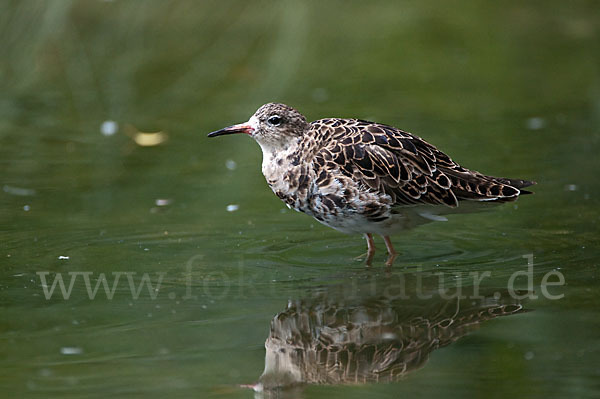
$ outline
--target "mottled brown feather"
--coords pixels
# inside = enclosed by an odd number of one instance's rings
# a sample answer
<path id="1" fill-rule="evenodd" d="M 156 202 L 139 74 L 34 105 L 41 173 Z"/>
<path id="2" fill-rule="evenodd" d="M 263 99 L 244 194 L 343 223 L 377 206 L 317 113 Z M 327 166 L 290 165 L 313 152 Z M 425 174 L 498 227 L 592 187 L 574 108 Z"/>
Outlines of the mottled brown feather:
<path id="1" fill-rule="evenodd" d="M 493 177 L 463 168 L 448 156 L 421 138 L 391 126 L 355 119 L 340 119 L 330 118 L 312 122 L 308 134 L 318 136 L 320 131 L 328 126 L 337 129 L 328 142 L 323 142 L 321 151 L 326 154 L 331 153 L 342 174 L 362 182 L 369 189 L 390 195 L 396 205 L 429 204 L 442 204 L 452 207 L 458 206 L 458 200 L 501 201 L 514 200 L 521 193 L 519 189 L 536 183 L 530 181 Z"/>
<path id="2" fill-rule="evenodd" d="M 263 152 L 262 172 L 274 193 L 291 208 L 308 214 L 329 226 L 348 233 L 373 233 L 388 235 L 395 230 L 399 219 L 394 216 L 401 213 L 400 207 L 422 204 L 441 205 L 457 207 L 460 200 L 510 202 L 526 192 L 521 189 L 535 183 L 529 181 L 488 176 L 462 167 L 441 151 L 421 138 L 391 126 L 357 119 L 327 118 L 308 123 L 305 117 L 294 109 L 283 104 L 269 103 L 259 108 L 248 122 L 212 132 L 209 137 L 234 133 L 249 133 L 259 144 Z"/>

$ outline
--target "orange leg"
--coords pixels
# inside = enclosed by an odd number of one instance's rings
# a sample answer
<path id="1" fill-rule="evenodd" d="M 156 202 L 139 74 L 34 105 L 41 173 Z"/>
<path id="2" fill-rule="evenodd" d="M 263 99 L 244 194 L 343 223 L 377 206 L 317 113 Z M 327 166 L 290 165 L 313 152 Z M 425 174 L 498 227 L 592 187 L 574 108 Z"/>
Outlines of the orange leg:
<path id="1" fill-rule="evenodd" d="M 394 261 L 398 254 L 395 250 L 389 236 L 383 236 L 384 240 L 388 253 L 388 258 L 386 262 L 386 266 L 390 267 L 392 266 Z"/>
<path id="2" fill-rule="evenodd" d="M 366 265 L 371 266 L 372 261 L 376 250 L 372 234 L 366 232 L 365 236 L 367 243 L 368 247 L 367 250 Z"/>

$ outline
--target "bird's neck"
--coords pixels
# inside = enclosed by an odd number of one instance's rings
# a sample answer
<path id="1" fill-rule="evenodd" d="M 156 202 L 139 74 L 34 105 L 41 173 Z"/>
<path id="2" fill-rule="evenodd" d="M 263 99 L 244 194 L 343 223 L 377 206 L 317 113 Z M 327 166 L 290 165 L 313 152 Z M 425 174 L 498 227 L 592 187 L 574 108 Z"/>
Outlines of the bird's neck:
<path id="1" fill-rule="evenodd" d="M 276 193 L 292 193 L 295 189 L 297 185 L 295 181 L 298 175 L 297 170 L 302 167 L 306 168 L 303 161 L 302 141 L 300 137 L 297 140 L 289 141 L 286 145 L 277 147 L 261 144 L 261 148 L 263 153 L 262 172 L 272 190 Z"/>
<path id="2" fill-rule="evenodd" d="M 267 172 L 270 174 L 281 169 L 289 167 L 290 160 L 299 154 L 299 148 L 300 138 L 288 141 L 285 143 L 259 143 L 263 154 L 262 170 L 266 178 Z"/>

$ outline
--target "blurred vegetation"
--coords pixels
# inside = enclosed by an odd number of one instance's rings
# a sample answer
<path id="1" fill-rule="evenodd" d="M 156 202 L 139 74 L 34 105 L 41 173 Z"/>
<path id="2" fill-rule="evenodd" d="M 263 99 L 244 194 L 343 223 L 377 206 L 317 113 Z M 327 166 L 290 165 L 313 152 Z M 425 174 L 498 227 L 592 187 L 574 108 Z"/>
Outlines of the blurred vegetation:
<path id="1" fill-rule="evenodd" d="M 370 277 L 352 257 L 362 252 L 364 241 L 321 227 L 304 215 L 288 212 L 267 187 L 260 172 L 260 151 L 246 136 L 207 141 L 205 133 L 248 118 L 263 103 L 280 100 L 297 108 L 311 120 L 331 116 L 364 118 L 392 124 L 424 137 L 463 164 L 490 174 L 537 180 L 536 194 L 489 212 L 453 217 L 447 224 L 433 224 L 395 238 L 402 253 L 400 273 L 422 267 L 423 273 L 445 272 L 448 279 L 459 281 L 470 271 L 493 270 L 492 287 L 503 285 L 510 274 L 526 267 L 522 254 L 534 253 L 537 283 L 545 272 L 557 269 L 566 274 L 565 300 L 533 302 L 534 312 L 488 323 L 482 331 L 434 354 L 428 366 L 400 385 L 363 388 L 313 387 L 305 396 L 382 396 L 497 397 L 509 395 L 593 397 L 598 391 L 598 283 L 600 129 L 600 8 L 597 1 L 534 0 L 494 2 L 480 0 L 328 1 L 190 1 L 4 0 L 0 5 L 0 177 L 0 352 L 6 355 L 0 366 L 6 373 L 0 384 L 8 392 L 59 396 L 104 393 L 191 394 L 249 397 L 231 385 L 251 382 L 260 375 L 269 320 L 284 308 L 288 298 L 301 298 L 310 290 Z M 184 293 L 186 261 L 202 256 L 193 275 L 218 292 L 228 286 L 219 277 L 223 272 L 232 288 L 246 292 L 211 302 L 204 294 L 198 301 L 176 304 L 169 299 L 131 303 L 125 294 L 110 301 L 86 301 L 80 286 L 78 301 L 44 303 L 36 270 L 112 272 L 119 270 L 169 273 L 165 282 L 180 297 Z M 83 346 L 86 356 L 73 362 L 58 353 L 61 346 Z M 100 131 L 107 120 L 118 124 L 114 136 Z M 160 133 L 141 147 L 138 133 Z M 225 211 L 228 204 L 240 205 L 236 212 Z"/>

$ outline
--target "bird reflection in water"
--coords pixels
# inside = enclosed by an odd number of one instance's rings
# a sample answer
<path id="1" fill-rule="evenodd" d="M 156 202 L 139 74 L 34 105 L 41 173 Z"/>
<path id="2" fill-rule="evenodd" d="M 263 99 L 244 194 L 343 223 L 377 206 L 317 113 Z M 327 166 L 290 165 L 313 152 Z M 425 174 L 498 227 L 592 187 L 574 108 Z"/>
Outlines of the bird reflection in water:
<path id="1" fill-rule="evenodd" d="M 483 322 L 501 316 L 517 314 L 525 311 L 521 303 L 505 294 L 503 299 L 497 299 L 499 294 L 486 296 L 481 294 L 475 299 L 466 295 L 468 299 L 444 299 L 438 295 L 426 300 L 420 299 L 390 299 L 382 295 L 350 299 L 322 292 L 309 299 L 290 301 L 286 309 L 271 320 L 270 334 L 265 343 L 266 351 L 265 368 L 257 383 L 247 386 L 257 391 L 257 397 L 272 397 L 288 391 L 296 392 L 305 384 L 354 384 L 394 382 L 425 365 L 431 352 L 452 343 L 476 328 Z"/>

